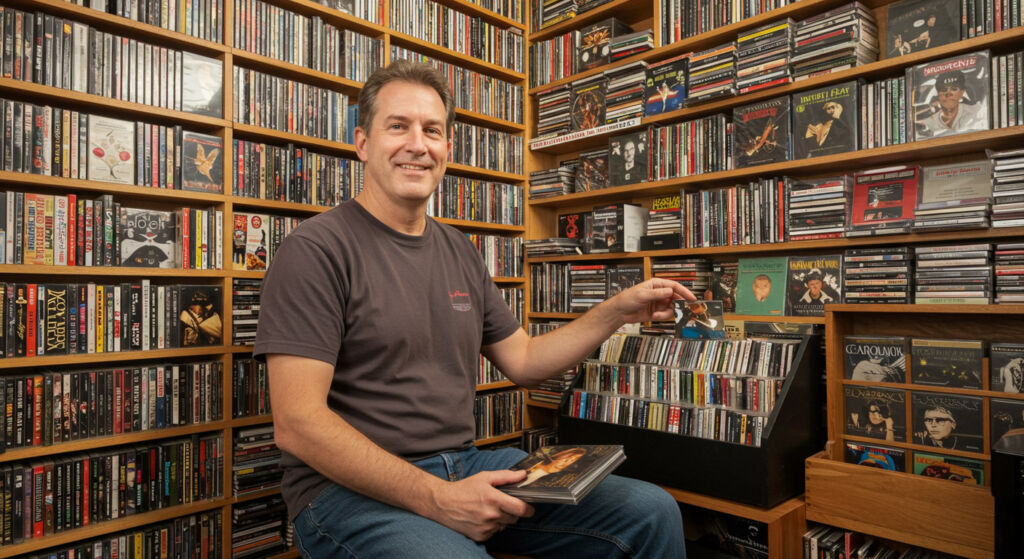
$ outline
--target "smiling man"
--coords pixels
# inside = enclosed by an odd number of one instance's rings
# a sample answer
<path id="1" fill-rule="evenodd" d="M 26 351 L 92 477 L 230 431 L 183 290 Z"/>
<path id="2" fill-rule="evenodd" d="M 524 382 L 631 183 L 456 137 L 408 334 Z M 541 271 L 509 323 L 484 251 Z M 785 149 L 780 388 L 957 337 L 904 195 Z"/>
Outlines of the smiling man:
<path id="1" fill-rule="evenodd" d="M 304 557 L 485 558 L 493 550 L 538 556 L 680 558 L 686 555 L 678 505 L 665 491 L 647 483 L 611 475 L 578 506 L 530 505 L 495 488 L 522 481 L 526 473 L 507 469 L 526 455 L 516 448 L 482 452 L 473 446 L 475 381 L 482 353 L 516 383 L 530 387 L 573 366 L 624 323 L 672 318 L 675 299 L 696 299 L 679 283 L 656 278 L 624 291 L 555 332 L 532 338 L 520 327 L 490 277 L 479 254 L 462 233 L 425 216 L 427 203 L 445 172 L 455 108 L 443 77 L 425 65 L 399 61 L 371 76 L 361 92 L 355 142 L 358 155 L 366 163 L 364 188 L 358 198 L 306 221 L 285 239 L 265 277 L 255 355 L 267 361 L 277 445 L 283 450 L 283 492 Z"/>

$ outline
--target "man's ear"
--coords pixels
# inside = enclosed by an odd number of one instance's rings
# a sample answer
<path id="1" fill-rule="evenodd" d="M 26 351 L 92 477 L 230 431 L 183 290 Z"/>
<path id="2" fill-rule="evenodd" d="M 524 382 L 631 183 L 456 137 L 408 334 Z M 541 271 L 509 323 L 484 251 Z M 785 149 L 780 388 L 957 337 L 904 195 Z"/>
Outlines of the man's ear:
<path id="1" fill-rule="evenodd" d="M 354 143 L 357 155 L 361 161 L 365 162 L 367 161 L 366 146 L 368 139 L 368 134 L 361 126 L 357 126 L 354 130 Z"/>

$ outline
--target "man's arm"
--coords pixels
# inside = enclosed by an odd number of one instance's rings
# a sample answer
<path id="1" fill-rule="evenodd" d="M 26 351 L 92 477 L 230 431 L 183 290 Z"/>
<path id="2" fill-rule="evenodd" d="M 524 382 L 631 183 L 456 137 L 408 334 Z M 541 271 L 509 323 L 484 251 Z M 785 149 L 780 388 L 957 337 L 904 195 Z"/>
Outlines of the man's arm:
<path id="1" fill-rule="evenodd" d="M 521 328 L 503 340 L 483 348 L 483 353 L 511 380 L 522 386 L 531 387 L 575 365 L 625 323 L 668 320 L 674 317 L 675 301 L 681 299 L 692 301 L 697 299 L 691 292 L 676 281 L 654 278 L 630 288 L 597 305 L 571 323 L 541 336 L 530 337 Z"/>
<path id="2" fill-rule="evenodd" d="M 495 486 L 521 481 L 526 472 L 509 470 L 484 472 L 456 482 L 445 481 L 418 468 L 381 448 L 327 407 L 327 397 L 334 371 L 329 363 L 309 358 L 282 354 L 269 354 L 267 358 L 276 442 L 279 447 L 342 486 L 388 504 L 408 510 L 437 522 L 478 541 L 484 541 L 505 525 L 513 523 L 520 517 L 532 515 L 532 508 L 524 502 L 497 490 Z"/>

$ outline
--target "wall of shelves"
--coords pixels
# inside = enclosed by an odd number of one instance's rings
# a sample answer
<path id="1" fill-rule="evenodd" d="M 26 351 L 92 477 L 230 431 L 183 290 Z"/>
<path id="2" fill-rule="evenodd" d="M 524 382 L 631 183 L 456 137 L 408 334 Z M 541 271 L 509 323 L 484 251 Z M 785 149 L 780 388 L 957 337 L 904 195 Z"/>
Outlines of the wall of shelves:
<path id="1" fill-rule="evenodd" d="M 0 282 L 120 282 L 135 278 L 153 278 L 162 282 L 216 284 L 225 292 L 223 309 L 223 342 L 216 346 L 130 352 L 59 355 L 0 359 L 0 375 L 29 374 L 54 368 L 111 367 L 127 364 L 206 359 L 221 362 L 224 372 L 223 419 L 212 422 L 78 440 L 46 446 L 12 448 L 0 454 L 0 468 L 16 462 L 61 457 L 72 453 L 198 434 L 218 434 L 223 437 L 225 457 L 222 471 L 224 496 L 102 522 L 11 545 L 0 545 L 0 559 L 96 538 L 122 530 L 197 513 L 220 511 L 223 538 L 218 543 L 222 557 L 231 557 L 231 511 L 234 504 L 280 493 L 276 489 L 236 498 L 232 496 L 232 436 L 238 429 L 272 423 L 270 415 L 232 419 L 231 373 L 233 360 L 247 358 L 252 347 L 231 345 L 231 281 L 235 278 L 261 279 L 264 272 L 233 270 L 231 250 L 226 248 L 220 270 L 155 269 L 123 267 L 73 267 L 0 264 Z M 276 145 L 291 143 L 322 154 L 357 159 L 353 145 L 232 122 L 232 70 L 237 66 L 344 93 L 353 104 L 362 87 L 360 82 L 254 54 L 232 45 L 233 0 L 223 0 L 223 43 L 212 42 L 60 0 L 3 0 L 0 5 L 20 10 L 37 11 L 83 23 L 106 32 L 215 58 L 222 63 L 223 118 L 216 118 L 160 108 L 0 77 L 0 97 L 49 105 L 135 121 L 171 125 L 218 136 L 229 148 L 234 138 Z M 50 194 L 76 193 L 88 197 L 111 194 L 123 204 L 172 208 L 202 204 L 223 211 L 223 230 L 230 233 L 235 212 L 263 212 L 292 217 L 310 217 L 330 208 L 307 204 L 233 196 L 230 182 L 235 161 L 224 157 L 223 172 L 225 190 L 221 193 L 190 192 L 0 171 L 0 181 L 6 190 L 22 190 Z M 474 71 L 510 82 L 525 90 L 525 75 L 394 31 L 388 26 L 387 13 L 380 24 L 368 22 L 309 0 L 271 0 L 271 4 L 302 15 L 315 16 L 334 26 L 381 40 L 384 61 L 390 60 L 390 44 L 400 45 Z M 526 126 L 458 107 L 456 120 L 519 136 L 524 136 Z M 436 218 L 467 232 L 517 237 L 525 235 L 526 225 L 505 225 L 458 219 Z M 444 0 L 445 5 L 493 24 L 523 32 L 525 25 L 463 0 Z M 448 164 L 451 175 L 522 185 L 526 175 L 486 170 L 460 164 Z M 496 277 L 501 287 L 524 287 L 524 277 Z M 482 440 L 477 444 L 493 444 L 517 439 L 518 432 Z M 510 389 L 510 382 L 481 385 L 480 390 Z M 298 556 L 294 550 L 275 556 L 282 559 Z"/>

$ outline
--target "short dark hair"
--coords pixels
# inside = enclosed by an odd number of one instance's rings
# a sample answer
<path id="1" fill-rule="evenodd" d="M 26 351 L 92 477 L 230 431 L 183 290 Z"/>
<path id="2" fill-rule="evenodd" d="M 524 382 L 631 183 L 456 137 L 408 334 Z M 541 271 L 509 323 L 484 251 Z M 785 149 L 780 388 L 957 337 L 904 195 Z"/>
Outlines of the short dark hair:
<path id="1" fill-rule="evenodd" d="M 446 126 L 445 133 L 448 134 L 454 122 L 454 101 L 446 80 L 438 71 L 426 64 L 402 59 L 394 61 L 388 66 L 374 71 L 364 85 L 358 98 L 358 126 L 362 128 L 365 133 L 369 134 L 371 124 L 376 112 L 376 103 L 377 95 L 382 87 L 393 81 L 403 81 L 428 86 L 436 91 L 444 104 L 446 113 Z"/>

